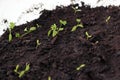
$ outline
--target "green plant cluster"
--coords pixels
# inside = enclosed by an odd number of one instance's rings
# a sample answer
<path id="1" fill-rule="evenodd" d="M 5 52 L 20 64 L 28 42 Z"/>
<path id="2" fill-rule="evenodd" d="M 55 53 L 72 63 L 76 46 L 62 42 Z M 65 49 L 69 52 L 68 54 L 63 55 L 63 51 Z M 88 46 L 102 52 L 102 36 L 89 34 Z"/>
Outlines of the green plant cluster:
<path id="1" fill-rule="evenodd" d="M 77 25 L 73 26 L 72 31 L 71 29 L 72 33 L 74 30 L 75 32 L 78 27 L 83 28 L 84 27 L 81 21 L 81 19 L 76 19 Z"/>
<path id="2" fill-rule="evenodd" d="M 59 25 L 61 26 L 57 26 L 54 22 L 53 26 L 52 24 L 47 34 L 48 36 L 49 38 L 49 36 L 56 37 L 59 33 L 59 32 L 64 30 L 64 26 L 66 26 L 67 22 L 68 21 L 63 20 L 59 20 Z M 21 38 L 30 33 L 34 31 L 39 27 L 41 27 L 41 26 L 37 24 L 37 27 L 33 27 L 35 26 L 28 28 L 27 27 L 24 29 L 24 33 L 23 34 L 17 33 L 15 33 L 15 37 L 17 38 Z M 18 77 L 20 78 L 25 75 L 25 73 L 29 71 L 30 69 L 30 64 L 26 64 L 26 66 L 24 70 L 20 71 L 19 68 L 21 66 L 17 65 L 16 64 L 16 69 L 15 67 L 14 72 L 18 74 L 19 76 Z M 81 19 L 76 18 L 78 19 L 76 19 L 77 24 L 72 27 L 71 32 L 73 32 L 77 30 L 77 28 L 84 28 L 83 23 L 82 25 Z M 12 22 L 10 23 L 9 34 L 9 42 L 12 41 L 12 30 L 14 29 L 15 25 L 16 24 Z M 36 42 L 36 50 L 40 45 L 41 43 L 39 39 L 37 39 Z M 85 64 L 82 64 L 75 69 L 78 70 L 78 71 L 84 67 L 85 67 Z M 91 35 L 86 31 L 85 34 L 87 38 L 87 40 L 93 36 Z M 51 80 L 51 76 L 48 76 L 48 80 Z"/>
<path id="3" fill-rule="evenodd" d="M 27 26 L 24 30 L 25 33 L 20 35 L 20 33 L 15 33 L 15 37 L 18 38 L 23 37 L 28 34 L 36 30 L 38 28 L 34 27 L 30 27 L 28 30 Z M 15 28 L 15 23 L 11 22 L 10 23 L 9 27 L 11 27 L 7 30 L 9 30 L 8 41 L 11 42 L 13 38 L 12 30 Z M 37 26 L 38 26 L 38 25 L 37 24 Z"/>
<path id="4" fill-rule="evenodd" d="M 20 78 L 25 75 L 25 73 L 29 71 L 30 69 L 30 64 L 26 64 L 26 66 L 24 70 L 20 71 L 17 69 L 19 69 L 19 65 L 16 65 L 16 69 L 15 67 L 14 72 L 18 74 L 19 76 L 18 77 Z"/>
<path id="5" fill-rule="evenodd" d="M 24 30 L 25 33 L 21 35 L 19 34 L 21 33 L 16 33 L 15 36 L 19 38 L 19 37 L 23 37 L 28 34 L 36 30 L 36 27 L 30 27 L 30 29 L 28 29 L 27 26 Z"/>
<path id="6" fill-rule="evenodd" d="M 58 26 L 55 24 L 51 25 L 51 27 L 49 31 L 48 32 L 48 36 L 52 35 L 52 37 L 56 37 L 54 36 L 58 35 L 59 32 L 64 30 L 64 28 L 62 28 L 63 25 L 64 27 L 67 23 L 67 21 L 59 20 L 60 26 L 60 27 L 56 27 Z"/>

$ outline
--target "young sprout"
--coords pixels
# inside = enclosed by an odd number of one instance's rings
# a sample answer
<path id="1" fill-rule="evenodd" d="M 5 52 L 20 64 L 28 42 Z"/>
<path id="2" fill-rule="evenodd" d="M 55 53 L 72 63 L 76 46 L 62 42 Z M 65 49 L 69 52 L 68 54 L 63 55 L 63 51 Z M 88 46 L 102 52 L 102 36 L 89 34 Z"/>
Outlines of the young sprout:
<path id="1" fill-rule="evenodd" d="M 48 76 L 48 80 L 52 80 L 51 76 Z"/>
<path id="2" fill-rule="evenodd" d="M 83 28 L 84 27 L 82 23 L 81 24 L 81 19 L 76 19 L 77 25 L 73 26 L 73 27 L 71 31 L 73 32 L 74 30 L 75 32 L 78 27 Z"/>
<path id="3" fill-rule="evenodd" d="M 19 66 L 20 65 L 16 65 L 16 69 L 15 67 L 14 72 L 18 74 L 19 76 L 17 77 L 22 78 L 20 77 L 24 76 L 24 74 L 30 70 L 30 64 L 26 64 L 25 70 L 19 71 L 18 72 Z"/>
<path id="4" fill-rule="evenodd" d="M 67 23 L 67 21 L 61 20 L 59 20 L 60 26 L 60 28 L 63 24 L 65 26 Z"/>
<path id="5" fill-rule="evenodd" d="M 85 64 L 81 64 L 80 66 L 75 69 L 78 71 L 85 67 Z"/>
<path id="6" fill-rule="evenodd" d="M 36 42 L 36 47 L 37 49 L 40 44 L 41 44 L 40 40 L 37 39 Z"/>
<path id="7" fill-rule="evenodd" d="M 21 37 L 22 37 L 36 30 L 36 27 L 30 27 L 30 29 L 28 29 L 27 26 L 24 30 L 25 33 L 20 36 Z M 18 35 L 18 34 L 17 33 L 17 35 Z M 20 35 L 20 34 L 19 33 L 19 35 Z"/>
<path id="8" fill-rule="evenodd" d="M 8 39 L 10 43 L 12 40 L 12 30 L 14 29 L 15 25 L 15 23 L 11 22 L 10 23 L 9 28 L 10 26 L 9 30 L 9 34 Z"/>
<path id="9" fill-rule="evenodd" d="M 93 36 L 91 35 L 86 31 L 85 34 L 87 38 L 87 40 Z"/>
<path id="10" fill-rule="evenodd" d="M 56 27 L 58 26 L 55 24 L 51 25 L 50 31 L 49 29 L 47 36 L 48 35 L 49 37 L 52 33 L 52 37 L 55 37 L 59 32 L 64 30 L 64 28 L 62 28 L 62 24 L 64 27 L 67 23 L 67 21 L 60 20 L 59 23 L 60 23 L 60 27 Z"/>
<path id="11" fill-rule="evenodd" d="M 107 25 L 109 21 L 111 17 L 111 16 L 108 16 L 106 19 L 106 20 Z"/>
<path id="12" fill-rule="evenodd" d="M 21 36 L 19 35 L 21 34 L 17 33 L 16 32 L 15 37 L 19 38 Z"/>
<path id="13" fill-rule="evenodd" d="M 72 9 L 73 9 L 75 13 L 82 11 L 80 9 L 79 10 L 77 5 L 77 7 L 73 7 L 72 5 Z"/>

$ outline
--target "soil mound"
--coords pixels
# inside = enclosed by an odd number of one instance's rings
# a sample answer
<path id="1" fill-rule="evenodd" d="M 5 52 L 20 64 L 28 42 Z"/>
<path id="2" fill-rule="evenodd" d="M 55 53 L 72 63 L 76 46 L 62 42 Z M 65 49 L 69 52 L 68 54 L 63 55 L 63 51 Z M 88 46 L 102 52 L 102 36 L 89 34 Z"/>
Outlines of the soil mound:
<path id="1" fill-rule="evenodd" d="M 8 30 L 1 36 L 0 41 L 0 80 L 48 80 L 48 75 L 53 80 L 120 80 L 120 18 L 120 7 L 111 6 L 107 7 L 101 7 L 91 8 L 90 6 L 82 5 L 82 7 L 80 7 L 76 4 L 77 5 L 72 5 L 65 7 L 58 7 L 54 10 L 50 11 L 46 10 L 42 11 L 44 13 L 39 17 L 40 18 L 35 20 L 19 26 L 14 26 L 16 27 L 12 30 L 12 34 L 13 38 L 11 42 L 8 41 L 9 30 Z M 25 32 L 24 30 L 25 28 L 29 30 L 33 25 L 37 29 L 31 32 L 30 32 L 24 36 L 16 39 L 15 34 L 17 33 L 24 34 Z M 53 35 L 48 36 L 48 32 L 51 28 L 50 29 L 51 25 L 53 25 L 55 30 L 55 24 L 58 28 L 57 27 L 58 34 L 54 37 L 51 36 Z M 26 64 L 30 64 L 30 68 L 20 79 L 19 77 L 19 73 L 25 69 L 26 65 Z M 19 65 L 18 73 L 15 72 L 16 65 Z M 65 24 L 60 24 L 60 20 L 64 22 L 62 23 L 68 22 L 64 25 Z M 70 31 L 76 26 L 77 26 L 75 31 Z M 37 46 L 37 42 L 41 44 Z M 62 29 L 60 30 L 58 32 L 58 29 Z"/>

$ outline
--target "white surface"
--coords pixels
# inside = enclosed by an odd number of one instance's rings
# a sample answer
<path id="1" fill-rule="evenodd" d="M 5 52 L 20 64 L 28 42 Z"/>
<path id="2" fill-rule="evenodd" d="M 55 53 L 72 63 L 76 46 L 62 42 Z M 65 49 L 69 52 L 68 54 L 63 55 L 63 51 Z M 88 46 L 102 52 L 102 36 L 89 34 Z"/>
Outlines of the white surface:
<path id="1" fill-rule="evenodd" d="M 48 9 L 50 10 L 55 9 L 56 5 L 60 5 L 58 6 L 62 5 L 66 6 L 70 4 L 72 2 L 69 0 L 0 0 L 0 35 L 4 34 L 3 33 L 3 29 L 6 29 L 8 27 L 8 23 L 10 22 L 15 22 L 17 26 L 18 25 L 24 23 L 27 21 L 30 21 L 39 17 L 40 16 L 39 12 L 44 9 Z M 80 3 L 82 1 L 86 3 L 84 4 L 88 4 L 92 6 L 93 7 L 100 6 L 104 5 L 102 6 L 113 5 L 118 5 L 116 6 L 120 5 L 120 1 L 118 0 L 102 0 L 98 3 L 97 4 L 97 0 L 77 0 L 73 3 Z M 7 19 L 8 21 L 9 22 L 5 24 L 3 23 L 3 19 Z M 33 12 L 28 13 L 27 14 L 27 10 L 31 10 Z M 34 7 L 40 8 L 37 10 L 33 10 Z"/>

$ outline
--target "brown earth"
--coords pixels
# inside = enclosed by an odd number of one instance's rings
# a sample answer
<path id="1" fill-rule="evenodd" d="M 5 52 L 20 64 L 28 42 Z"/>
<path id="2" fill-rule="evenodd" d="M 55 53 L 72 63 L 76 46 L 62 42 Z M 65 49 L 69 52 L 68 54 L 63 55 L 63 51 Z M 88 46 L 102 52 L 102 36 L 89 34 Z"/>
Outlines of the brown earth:
<path id="1" fill-rule="evenodd" d="M 84 5 L 78 8 L 82 11 L 75 13 L 74 10 L 70 7 L 75 6 L 73 7 L 78 6 L 77 4 L 75 5 L 71 5 L 67 7 L 58 7 L 54 10 L 50 11 L 44 10 L 42 15 L 37 19 L 35 20 L 19 26 L 16 26 L 14 30 L 12 31 L 13 37 L 13 39 L 10 43 L 8 40 L 8 30 L 1 36 L 0 41 L 0 80 L 48 80 L 48 76 L 51 76 L 52 80 L 120 80 L 120 18 L 120 7 L 111 6 L 107 7 L 100 7 L 92 8 L 89 6 Z M 66 20 L 68 25 L 62 26 L 65 29 L 59 33 L 55 38 L 49 37 L 47 35 L 51 25 L 55 23 L 58 27 L 59 25 L 59 20 Z M 30 64 L 30 70 L 21 78 L 20 79 L 17 74 L 13 71 L 18 63 L 20 66 L 20 70 L 24 70 L 26 62 Z M 21 38 L 16 38 L 14 33 L 18 32 L 21 34 L 25 33 L 23 31 L 25 27 L 29 28 L 33 26 L 37 26 L 35 25 L 38 24 L 42 26 L 36 29 L 38 30 L 36 30 Z M 77 30 L 73 32 L 71 32 L 72 27 L 77 24 L 76 23 L 76 19 L 80 18 L 84 28 L 77 28 Z M 85 34 L 86 30 L 92 36 L 91 38 L 87 40 Z M 36 40 L 39 39 L 41 43 L 41 45 L 40 46 L 36 48 Z M 85 64 L 85 67 L 81 68 L 80 70 L 76 70 L 76 68 L 80 66 L 81 64 Z M 111 16 L 110 21 L 109 19 L 108 23 L 104 20 L 106 20 L 108 16 Z"/>

